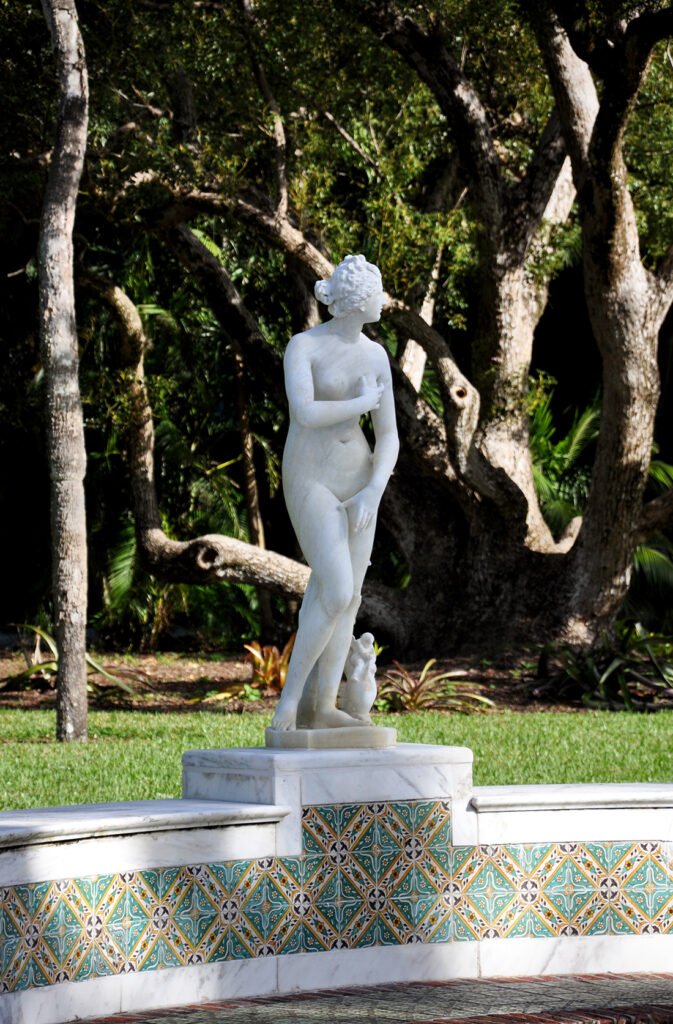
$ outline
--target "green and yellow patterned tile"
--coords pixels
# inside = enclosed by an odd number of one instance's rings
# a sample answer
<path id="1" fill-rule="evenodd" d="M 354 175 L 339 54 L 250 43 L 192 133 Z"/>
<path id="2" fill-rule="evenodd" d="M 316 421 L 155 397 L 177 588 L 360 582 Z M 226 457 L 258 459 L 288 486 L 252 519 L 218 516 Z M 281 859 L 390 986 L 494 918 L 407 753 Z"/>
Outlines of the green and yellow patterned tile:
<path id="1" fill-rule="evenodd" d="M 105 922 L 107 930 L 119 949 L 126 959 L 130 957 L 150 925 L 150 916 L 146 907 L 139 903 L 132 891 L 128 887 L 124 887 L 114 907 L 109 914 Z"/>
<path id="2" fill-rule="evenodd" d="M 471 879 L 468 885 L 464 886 L 464 898 L 476 908 L 484 920 L 489 924 L 493 924 L 501 915 L 507 906 L 516 899 L 516 889 L 510 880 L 490 857 L 482 866 L 480 871 Z"/>
<path id="3" fill-rule="evenodd" d="M 488 859 L 487 847 L 454 847 L 452 852 L 453 868 L 453 876 L 464 891 L 483 868 Z"/>
<path id="4" fill-rule="evenodd" d="M 206 866 L 215 881 L 221 889 L 224 896 L 230 896 L 236 889 L 241 879 L 250 869 L 253 862 L 249 859 L 229 862 L 219 862 L 208 863 Z"/>
<path id="5" fill-rule="evenodd" d="M 345 876 L 338 872 L 331 881 L 329 886 L 325 888 L 318 898 L 317 907 L 324 918 L 328 921 L 336 936 L 340 937 L 358 915 L 363 911 L 364 901 L 359 893 Z"/>
<path id="6" fill-rule="evenodd" d="M 178 954 L 171 943 L 169 943 L 164 935 L 158 934 L 154 939 L 141 962 L 138 968 L 142 971 L 147 971 L 182 966 L 184 962 L 183 958 Z"/>
<path id="7" fill-rule="evenodd" d="M 659 933 L 665 934 L 673 931 L 673 896 L 666 906 L 662 909 L 653 922 L 653 924 Z"/>
<path id="8" fill-rule="evenodd" d="M 21 930 L 33 921 L 43 903 L 49 897 L 53 883 L 49 882 L 42 883 L 32 883 L 28 885 L 19 885 L 12 887 L 10 896 L 6 904 L 16 924 Z"/>
<path id="9" fill-rule="evenodd" d="M 282 920 L 290 913 L 291 903 L 286 894 L 280 890 L 273 880 L 265 873 L 260 879 L 257 885 L 248 897 L 242 908 L 244 914 L 253 926 L 263 942 L 268 942 Z"/>
<path id="10" fill-rule="evenodd" d="M 73 980 L 78 981 L 109 976 L 118 973 L 121 962 L 110 945 L 105 944 L 101 946 L 98 942 L 88 942 L 84 954 L 75 967 L 70 970 Z"/>
<path id="11" fill-rule="evenodd" d="M 508 937 L 548 937 L 556 935 L 554 916 L 547 917 L 544 912 L 540 913 L 540 907 L 524 907 L 511 923 L 501 925 L 501 935 Z"/>
<path id="12" fill-rule="evenodd" d="M 91 911 L 97 910 L 102 902 L 104 902 L 106 894 L 113 885 L 116 877 L 114 874 L 105 874 L 76 879 L 73 882 L 83 902 L 87 904 Z"/>
<path id="13" fill-rule="evenodd" d="M 66 899 L 60 898 L 54 907 L 51 915 L 41 931 L 42 940 L 48 947 L 57 963 L 62 967 L 76 943 L 83 933 L 83 922 L 75 913 Z"/>
<path id="14" fill-rule="evenodd" d="M 198 881 L 194 879 L 189 887 L 185 890 L 176 906 L 172 908 L 171 915 L 175 925 L 179 928 L 192 950 L 196 950 L 200 945 L 206 933 L 219 915 L 218 909 L 205 892 Z"/>
<path id="15" fill-rule="evenodd" d="M 300 922 L 293 918 L 287 918 L 282 923 L 277 932 L 276 939 L 278 947 L 278 952 L 284 954 L 292 954 L 302 951 L 303 935 L 303 928 Z"/>
<path id="16" fill-rule="evenodd" d="M 399 934 L 395 932 L 381 916 L 377 914 L 360 935 L 355 944 L 355 948 L 362 948 L 375 946 L 392 945 L 396 945 L 400 944 Z"/>
<path id="17" fill-rule="evenodd" d="M 594 935 L 614 935 L 638 933 L 643 922 L 641 917 L 635 913 L 631 907 L 608 905 L 609 906 L 598 906 L 596 916 L 589 922 L 579 921 L 581 934 Z"/>
<path id="18" fill-rule="evenodd" d="M 567 923 L 574 922 L 582 912 L 596 898 L 598 890 L 590 876 L 585 873 L 570 853 L 561 862 L 547 879 L 543 881 L 543 889 L 545 898 L 554 907 Z"/>
<path id="19" fill-rule="evenodd" d="M 164 898 L 175 881 L 181 875 L 182 867 L 174 867 L 172 868 L 161 868 L 154 870 L 147 869 L 142 871 L 128 873 L 129 877 L 125 879 L 126 883 L 134 892 L 141 903 L 145 901 L 149 907 L 162 902 Z"/>
<path id="20" fill-rule="evenodd" d="M 624 842 L 583 843 L 582 846 L 600 867 L 605 875 L 613 874 L 618 864 L 628 857 L 633 855 L 634 843 Z"/>
<path id="21" fill-rule="evenodd" d="M 392 898 L 395 904 L 414 928 L 419 925 L 430 911 L 438 902 L 439 894 L 437 889 L 417 865 L 412 865 L 395 890 Z"/>
<path id="22" fill-rule="evenodd" d="M 21 942 L 21 934 L 18 928 L 12 919 L 6 907 L 4 905 L 0 907 L 0 979 L 5 979 L 7 969 L 12 959 L 16 953 Z"/>
<path id="23" fill-rule="evenodd" d="M 20 971 L 12 981 L 10 987 L 12 991 L 22 991 L 27 989 L 49 985 L 53 982 L 35 956 L 29 955 L 22 963 Z"/>
<path id="24" fill-rule="evenodd" d="M 453 909 L 445 907 L 445 904 L 438 901 L 436 905 L 427 917 L 424 923 L 427 928 L 427 937 L 425 941 L 432 943 L 440 943 L 452 941 L 454 937 L 454 922 Z"/>
<path id="25" fill-rule="evenodd" d="M 520 873 L 529 877 L 535 874 L 545 873 L 545 861 L 549 856 L 551 848 L 549 845 L 527 844 L 507 845 L 506 850 L 509 857 L 517 866 Z"/>
<path id="26" fill-rule="evenodd" d="M 673 886 L 670 878 L 661 865 L 651 856 L 647 856 L 623 884 L 622 891 L 627 898 L 636 905 L 646 919 L 653 921 L 661 911 L 673 897 Z"/>
<path id="27" fill-rule="evenodd" d="M 436 810 L 437 800 L 421 800 L 419 801 L 392 801 L 387 805 L 394 814 L 400 819 L 404 826 L 407 833 L 412 834 L 419 828 L 424 820 Z"/>
<path id="28" fill-rule="evenodd" d="M 398 841 L 379 820 L 373 819 L 358 839 L 352 846 L 351 853 L 357 864 L 375 884 L 384 877 L 393 865 L 400 857 L 402 850 Z"/>

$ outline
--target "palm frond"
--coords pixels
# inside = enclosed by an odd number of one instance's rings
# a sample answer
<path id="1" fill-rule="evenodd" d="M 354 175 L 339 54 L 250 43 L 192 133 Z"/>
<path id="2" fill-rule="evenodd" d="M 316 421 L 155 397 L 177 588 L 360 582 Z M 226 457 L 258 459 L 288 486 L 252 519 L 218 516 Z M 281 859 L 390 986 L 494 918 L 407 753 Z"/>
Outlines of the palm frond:
<path id="1" fill-rule="evenodd" d="M 109 555 L 107 583 L 110 605 L 113 610 L 120 610 L 126 606 L 132 591 L 134 573 L 136 561 L 136 544 L 135 529 L 133 523 L 128 523 L 119 533 L 116 543 Z"/>
<path id="2" fill-rule="evenodd" d="M 651 460 L 648 470 L 649 478 L 660 485 L 664 490 L 673 487 L 673 465 L 667 463 L 660 460 Z"/>
<path id="3" fill-rule="evenodd" d="M 673 561 L 669 555 L 655 547 L 648 545 L 639 545 L 634 554 L 634 568 L 636 572 L 642 575 L 647 585 L 656 587 L 660 589 L 673 591 Z"/>

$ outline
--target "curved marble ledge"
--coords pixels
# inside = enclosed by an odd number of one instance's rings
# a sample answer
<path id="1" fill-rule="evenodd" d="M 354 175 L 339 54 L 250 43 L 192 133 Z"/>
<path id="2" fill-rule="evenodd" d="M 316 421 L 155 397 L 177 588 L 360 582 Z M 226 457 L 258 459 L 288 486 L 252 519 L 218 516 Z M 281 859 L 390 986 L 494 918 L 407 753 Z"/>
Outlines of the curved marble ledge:
<path id="1" fill-rule="evenodd" d="M 607 808 L 673 808 L 673 783 L 591 783 L 587 784 L 563 784 L 474 787 L 470 804 L 479 813 L 496 813 L 508 811 L 560 810 L 573 810 Z"/>
<path id="2" fill-rule="evenodd" d="M 65 806 L 0 812 L 0 850 L 33 845 L 52 841 L 59 842 L 103 836 L 121 836 L 139 833 L 186 829 L 202 829 L 278 822 L 291 812 L 289 807 L 276 805 L 191 799 L 161 799 L 155 800 L 120 802 Z"/>

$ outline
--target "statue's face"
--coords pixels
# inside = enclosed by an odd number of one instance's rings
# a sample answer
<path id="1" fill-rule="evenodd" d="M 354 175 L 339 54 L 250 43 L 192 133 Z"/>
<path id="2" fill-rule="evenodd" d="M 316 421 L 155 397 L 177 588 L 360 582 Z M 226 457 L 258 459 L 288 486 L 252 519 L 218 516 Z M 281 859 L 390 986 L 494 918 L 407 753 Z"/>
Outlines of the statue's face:
<path id="1" fill-rule="evenodd" d="M 385 296 L 380 279 L 377 275 L 376 282 L 376 286 L 373 292 L 366 298 L 363 309 L 364 323 L 373 323 L 380 319 L 381 312 L 385 303 Z"/>

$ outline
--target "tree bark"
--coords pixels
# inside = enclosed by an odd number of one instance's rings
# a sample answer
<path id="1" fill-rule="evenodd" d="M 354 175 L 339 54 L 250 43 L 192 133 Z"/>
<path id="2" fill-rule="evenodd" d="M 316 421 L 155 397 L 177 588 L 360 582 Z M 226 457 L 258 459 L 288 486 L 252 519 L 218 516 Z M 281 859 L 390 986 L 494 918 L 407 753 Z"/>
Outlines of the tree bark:
<path id="1" fill-rule="evenodd" d="M 592 327 L 603 360 L 603 389 L 600 431 L 587 506 L 573 553 L 574 579 L 566 638 L 589 645 L 610 632 L 630 580 L 634 550 L 644 521 L 643 496 L 652 449 L 659 384 L 657 353 L 659 331 L 671 300 L 667 260 L 658 276 L 646 270 L 641 261 L 638 232 L 623 153 L 624 130 L 646 71 L 656 33 L 648 16 L 636 17 L 616 27 L 609 60 L 605 61 L 602 46 L 582 45 L 582 36 L 572 38 L 604 78 L 600 104 L 589 66 L 571 49 L 561 20 L 568 13 L 560 3 L 542 5 L 535 18 L 536 30 L 561 115 L 577 188 L 582 229 L 585 290 Z M 656 25 L 664 33 L 673 28 L 671 13 Z M 589 18 L 584 31 L 592 32 Z"/>
<path id="2" fill-rule="evenodd" d="M 57 714 L 57 737 L 61 741 L 84 740 L 87 735 L 87 674 L 86 657 L 87 551 L 84 488 L 86 457 L 78 374 L 79 362 L 74 300 L 72 236 L 78 187 L 83 168 L 88 120 L 88 87 L 85 57 L 74 0 L 43 0 L 43 9 L 52 38 L 59 83 L 59 105 L 55 144 L 43 203 L 39 249 L 40 329 L 44 365 L 47 414 L 47 442 L 51 481 L 51 532 L 53 591 L 56 637 L 59 652 Z"/>

